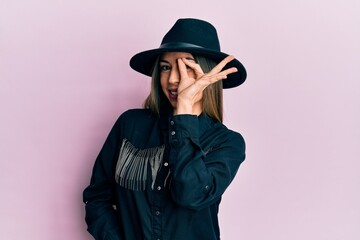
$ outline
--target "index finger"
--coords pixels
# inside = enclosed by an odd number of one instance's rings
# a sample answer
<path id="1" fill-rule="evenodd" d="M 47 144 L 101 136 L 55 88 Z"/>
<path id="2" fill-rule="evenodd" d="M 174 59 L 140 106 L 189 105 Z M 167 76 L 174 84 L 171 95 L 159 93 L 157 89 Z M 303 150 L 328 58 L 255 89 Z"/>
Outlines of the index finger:
<path id="1" fill-rule="evenodd" d="M 183 58 L 182 57 L 183 62 L 185 65 L 186 66 L 191 68 L 195 73 L 197 77 L 199 77 L 203 75 L 204 73 L 200 65 L 194 61 L 190 61 L 189 59 Z"/>
<path id="2" fill-rule="evenodd" d="M 180 78 L 181 80 L 186 79 L 189 77 L 187 71 L 186 65 L 185 64 L 181 58 L 179 58 L 178 60 L 177 58 L 179 72 L 180 76 Z"/>

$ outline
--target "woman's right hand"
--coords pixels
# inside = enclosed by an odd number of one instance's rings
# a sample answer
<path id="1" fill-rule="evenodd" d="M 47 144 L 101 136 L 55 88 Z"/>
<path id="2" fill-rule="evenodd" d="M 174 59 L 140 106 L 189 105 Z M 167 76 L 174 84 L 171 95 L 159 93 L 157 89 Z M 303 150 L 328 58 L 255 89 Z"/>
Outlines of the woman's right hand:
<path id="1" fill-rule="evenodd" d="M 174 115 L 181 114 L 194 114 L 198 115 L 202 112 L 196 106 L 202 106 L 202 102 L 203 92 L 206 87 L 217 82 L 218 81 L 226 79 L 228 75 L 232 73 L 237 72 L 237 68 L 233 67 L 225 70 L 221 70 L 225 67 L 225 65 L 234 59 L 234 56 L 229 55 L 225 58 L 218 64 L 208 73 L 204 73 L 199 64 L 189 60 L 185 58 L 178 58 L 178 65 L 180 76 L 180 82 L 178 87 L 177 106 L 174 112 Z M 194 74 L 189 74 L 188 68 L 192 69 Z"/>

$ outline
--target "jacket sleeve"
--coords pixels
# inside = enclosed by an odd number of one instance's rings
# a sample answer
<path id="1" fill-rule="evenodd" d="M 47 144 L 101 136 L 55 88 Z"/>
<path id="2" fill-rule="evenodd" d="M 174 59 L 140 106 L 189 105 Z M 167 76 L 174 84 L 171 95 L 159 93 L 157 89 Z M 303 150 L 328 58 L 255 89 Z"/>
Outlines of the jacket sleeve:
<path id="1" fill-rule="evenodd" d="M 115 191 L 114 193 L 115 186 L 114 163 L 115 165 L 118 152 L 119 130 L 119 119 L 112 129 L 107 138 L 94 164 L 90 185 L 83 191 L 83 200 L 85 204 L 86 215 L 85 219 L 88 226 L 89 233 L 97 240 L 121 240 L 119 226 L 113 205 L 115 204 Z"/>
<path id="2" fill-rule="evenodd" d="M 200 141 L 199 124 L 197 116 L 191 115 L 178 115 L 172 117 L 169 131 L 169 141 L 170 147 L 169 164 L 172 175 L 171 192 L 172 198 L 177 204 L 190 209 L 199 210 L 210 205 L 219 200 L 222 195 L 233 179 L 241 163 L 245 158 L 245 144 L 244 140 L 240 134 L 224 128 L 219 129 L 211 138 L 211 148 L 207 149 L 202 149 Z"/>

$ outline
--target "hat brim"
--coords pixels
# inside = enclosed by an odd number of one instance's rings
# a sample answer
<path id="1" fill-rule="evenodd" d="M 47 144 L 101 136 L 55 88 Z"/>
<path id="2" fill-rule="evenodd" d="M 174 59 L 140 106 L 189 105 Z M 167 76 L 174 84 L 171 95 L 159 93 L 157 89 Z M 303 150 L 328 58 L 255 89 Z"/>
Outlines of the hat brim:
<path id="1" fill-rule="evenodd" d="M 197 55 L 203 56 L 213 60 L 218 63 L 228 56 L 228 54 L 203 48 L 194 47 L 194 48 L 189 47 L 185 47 L 167 48 L 165 47 L 141 52 L 133 56 L 130 60 L 130 66 L 136 71 L 148 76 L 152 76 L 153 65 L 159 55 L 166 52 L 188 52 Z M 236 67 L 238 71 L 227 76 L 227 79 L 223 80 L 223 89 L 236 87 L 242 84 L 246 79 L 247 74 L 245 69 L 241 62 L 236 59 L 234 59 L 226 65 L 223 69 L 224 70 L 232 67 Z"/>

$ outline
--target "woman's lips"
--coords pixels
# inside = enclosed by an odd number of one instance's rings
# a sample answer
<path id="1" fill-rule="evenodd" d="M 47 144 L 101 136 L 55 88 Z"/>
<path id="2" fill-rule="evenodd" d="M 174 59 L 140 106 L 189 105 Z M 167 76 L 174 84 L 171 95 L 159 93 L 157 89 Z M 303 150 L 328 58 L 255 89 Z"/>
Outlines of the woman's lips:
<path id="1" fill-rule="evenodd" d="M 177 99 L 177 89 L 170 89 L 169 92 L 169 98 L 172 99 Z"/>

